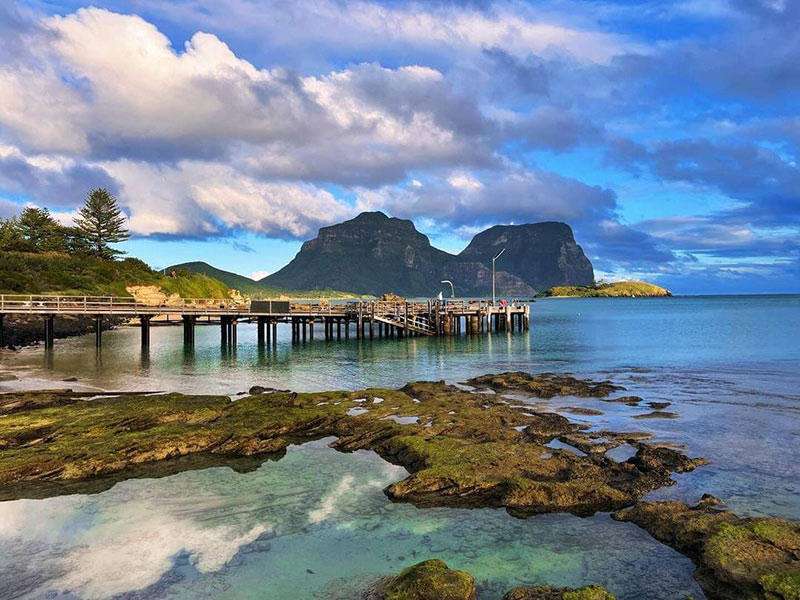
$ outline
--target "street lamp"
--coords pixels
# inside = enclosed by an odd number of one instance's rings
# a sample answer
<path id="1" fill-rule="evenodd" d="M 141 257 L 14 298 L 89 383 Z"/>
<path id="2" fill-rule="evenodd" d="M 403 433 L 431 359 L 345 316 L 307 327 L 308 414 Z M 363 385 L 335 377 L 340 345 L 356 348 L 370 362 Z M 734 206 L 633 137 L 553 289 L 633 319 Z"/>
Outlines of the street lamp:
<path id="1" fill-rule="evenodd" d="M 453 298 L 455 297 L 454 290 L 454 286 L 451 280 L 442 280 L 441 283 L 444 284 L 446 283 L 450 285 L 451 289 L 451 298 Z"/>
<path id="2" fill-rule="evenodd" d="M 504 247 L 492 260 L 492 304 L 494 305 L 496 300 L 495 295 L 496 297 L 495 288 L 495 261 L 504 253 L 505 249 Z"/>

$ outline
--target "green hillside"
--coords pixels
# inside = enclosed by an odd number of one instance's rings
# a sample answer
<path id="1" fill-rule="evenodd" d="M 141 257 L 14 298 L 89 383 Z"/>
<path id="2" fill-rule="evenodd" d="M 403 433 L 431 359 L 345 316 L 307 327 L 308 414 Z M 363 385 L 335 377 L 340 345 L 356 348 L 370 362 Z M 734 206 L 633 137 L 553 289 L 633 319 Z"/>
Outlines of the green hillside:
<path id="1" fill-rule="evenodd" d="M 556 286 L 541 294 L 542 297 L 638 297 L 671 296 L 671 292 L 664 288 L 644 282 L 631 281 L 627 282 L 601 283 L 588 286 Z"/>
<path id="2" fill-rule="evenodd" d="M 201 261 L 193 261 L 170 266 L 165 269 L 166 273 L 170 274 L 173 270 L 177 272 L 184 270 L 197 274 L 201 274 L 219 280 L 230 288 L 236 289 L 243 294 L 256 294 L 264 291 L 265 287 L 248 277 L 235 273 L 223 270 Z"/>
<path id="3" fill-rule="evenodd" d="M 143 261 L 133 258 L 121 260 L 106 260 L 89 256 L 58 253 L 32 253 L 0 251 L 0 293 L 13 294 L 113 295 L 118 296 L 130 296 L 126 289 L 127 285 L 158 285 L 166 294 L 177 293 L 183 297 L 206 298 L 219 298 L 228 297 L 228 286 L 220 281 L 202 274 L 182 273 L 178 278 L 166 277 L 152 269 Z"/>
<path id="4" fill-rule="evenodd" d="M 316 289 L 312 290 L 292 289 L 280 287 L 266 283 L 264 279 L 257 281 L 242 275 L 220 269 L 201 261 L 194 261 L 171 266 L 164 269 L 168 274 L 174 270 L 177 273 L 188 272 L 210 276 L 224 283 L 230 288 L 238 290 L 241 294 L 256 298 L 271 298 L 285 296 L 296 298 L 357 298 L 359 295 L 332 289 Z"/>

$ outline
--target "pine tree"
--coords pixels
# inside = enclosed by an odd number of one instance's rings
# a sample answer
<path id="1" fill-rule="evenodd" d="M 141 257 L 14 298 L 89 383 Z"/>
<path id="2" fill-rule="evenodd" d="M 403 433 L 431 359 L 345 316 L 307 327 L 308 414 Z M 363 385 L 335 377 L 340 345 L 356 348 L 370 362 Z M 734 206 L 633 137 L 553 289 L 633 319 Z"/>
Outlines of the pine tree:
<path id="1" fill-rule="evenodd" d="M 15 221 L 15 226 L 24 242 L 23 249 L 31 252 L 64 251 L 65 247 L 60 232 L 61 225 L 54 219 L 46 208 L 26 207 Z"/>
<path id="2" fill-rule="evenodd" d="M 118 206 L 115 198 L 105 189 L 101 188 L 90 191 L 84 205 L 79 212 L 79 216 L 74 219 L 76 225 L 86 238 L 93 252 L 100 257 L 111 261 L 122 252 L 111 248 L 109 244 L 118 243 L 126 240 L 131 236 L 125 226 L 126 218 Z"/>

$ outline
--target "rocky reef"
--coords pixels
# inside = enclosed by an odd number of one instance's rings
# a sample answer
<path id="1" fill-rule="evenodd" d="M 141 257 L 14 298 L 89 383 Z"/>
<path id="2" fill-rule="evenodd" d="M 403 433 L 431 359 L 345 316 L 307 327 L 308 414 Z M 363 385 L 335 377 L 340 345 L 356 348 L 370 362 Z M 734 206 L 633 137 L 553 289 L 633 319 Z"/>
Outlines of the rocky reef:
<path id="1" fill-rule="evenodd" d="M 364 600 L 476 600 L 476 590 L 474 578 L 470 575 L 462 571 L 451 570 L 444 561 L 437 559 L 431 559 L 409 567 L 396 576 L 382 579 L 369 589 L 364 595 Z"/>
<path id="2" fill-rule="evenodd" d="M 476 377 L 468 381 L 469 385 L 481 388 L 488 388 L 498 391 L 520 392 L 540 398 L 547 399 L 559 396 L 606 398 L 613 393 L 626 389 L 607 381 L 597 382 L 578 378 L 565 374 L 544 373 L 535 375 L 524 372 L 507 372 L 498 374 L 489 374 Z M 618 400 L 628 403 L 638 403 L 642 398 L 627 396 Z"/>
<path id="3" fill-rule="evenodd" d="M 24 483 L 86 480 L 115 474 L 125 478 L 130 469 L 193 456 L 194 469 L 205 460 L 262 456 L 282 451 L 290 444 L 330 436 L 338 438 L 331 445 L 340 451 L 373 450 L 390 462 L 404 466 L 411 475 L 385 488 L 388 497 L 420 506 L 502 507 L 517 516 L 563 511 L 583 516 L 630 506 L 652 489 L 673 484 L 671 473 L 690 471 L 704 462 L 672 449 L 648 444 L 644 432 L 589 431 L 563 416 L 511 402 L 499 395 L 471 392 L 440 382 L 416 382 L 399 389 L 372 389 L 354 392 L 296 393 L 270 390 L 232 400 L 225 396 L 191 396 L 179 394 L 137 395 L 89 398 L 69 392 L 29 392 L 0 396 L 0 497 L 26 495 Z M 608 449 L 629 443 L 637 452 L 625 462 L 618 462 L 604 454 Z M 596 389 L 598 384 L 576 380 L 576 389 Z M 573 448 L 545 446 L 556 439 Z"/>
<path id="4" fill-rule="evenodd" d="M 370 587 L 364 595 L 364 600 L 475 600 L 477 596 L 474 578 L 466 572 L 451 570 L 443 560 L 431 559 L 409 567 L 396 576 L 383 578 Z M 613 596 L 600 586 L 593 585 L 578 589 L 566 588 L 557 588 L 549 586 L 521 587 L 510 590 L 503 596 L 503 600 L 615 600 Z"/>
<path id="5" fill-rule="evenodd" d="M 774 518 L 741 518 L 723 509 L 721 500 L 706 494 L 697 505 L 691 507 L 681 502 L 642 502 L 611 515 L 617 520 L 633 522 L 647 531 L 657 539 L 691 558 L 697 566 L 695 577 L 710 599 L 729 600 L 753 599 L 774 600 L 800 600 L 800 523 Z"/>
<path id="6" fill-rule="evenodd" d="M 601 586 L 592 585 L 577 589 L 567 588 L 558 588 L 550 586 L 521 587 L 512 589 L 503 596 L 503 600 L 615 600 L 614 596 Z"/>

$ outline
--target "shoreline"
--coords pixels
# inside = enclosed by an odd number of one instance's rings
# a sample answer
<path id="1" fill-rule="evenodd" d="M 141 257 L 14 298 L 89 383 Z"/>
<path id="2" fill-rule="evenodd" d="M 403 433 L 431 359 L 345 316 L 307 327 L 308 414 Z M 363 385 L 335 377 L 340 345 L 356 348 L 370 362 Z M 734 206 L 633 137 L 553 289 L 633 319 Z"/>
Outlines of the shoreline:
<path id="1" fill-rule="evenodd" d="M 652 441 L 640 433 L 601 431 L 593 435 L 560 414 L 538 411 L 533 404 L 516 406 L 504 399 L 504 394 L 545 399 L 563 396 L 650 406 L 643 398 L 624 395 L 625 390 L 609 381 L 584 380 L 562 375 L 532 375 L 516 372 L 476 377 L 458 387 L 441 383 L 415 382 L 397 390 L 378 388 L 349 392 L 300 393 L 256 387 L 238 396 L 186 396 L 169 392 L 156 395 L 79 392 L 14 392 L 0 395 L 0 480 L 5 481 L 4 499 L 102 492 L 122 480 L 157 477 L 214 466 L 228 466 L 239 472 L 249 472 L 269 460 L 281 460 L 288 446 L 333 436 L 332 448 L 341 452 L 372 449 L 385 461 L 405 467 L 409 476 L 388 486 L 383 492 L 394 502 L 410 502 L 418 507 L 503 508 L 513 517 L 524 519 L 551 511 L 582 516 L 611 512 L 616 520 L 631 521 L 693 560 L 699 568 L 695 577 L 710 597 L 732 599 L 745 592 L 764 598 L 760 582 L 766 572 L 781 571 L 746 562 L 752 544 L 760 544 L 764 526 L 800 538 L 799 524 L 779 519 L 741 519 L 721 508 L 721 500 L 706 498 L 694 508 L 679 502 L 644 502 L 641 497 L 649 490 L 674 484 L 671 474 L 692 471 L 706 462 Z M 731 579 L 727 570 L 708 566 L 726 553 L 710 556 L 683 542 L 683 527 L 697 528 L 693 523 L 703 523 L 702 547 L 719 548 L 718 537 L 733 527 L 750 537 L 745 548 L 731 546 L 734 561 L 749 574 L 745 583 Z M 605 452 L 624 444 L 636 447 L 636 454 L 620 464 L 606 457 Z M 780 565 L 797 566 L 798 560 L 782 550 Z M 41 425 L 43 415 L 56 426 Z M 622 478 L 636 483 L 619 487 Z M 570 474 L 565 480 L 560 474 L 566 469 Z M 47 450 L 56 441 L 59 450 Z M 557 448 L 546 442 L 559 440 Z"/>

